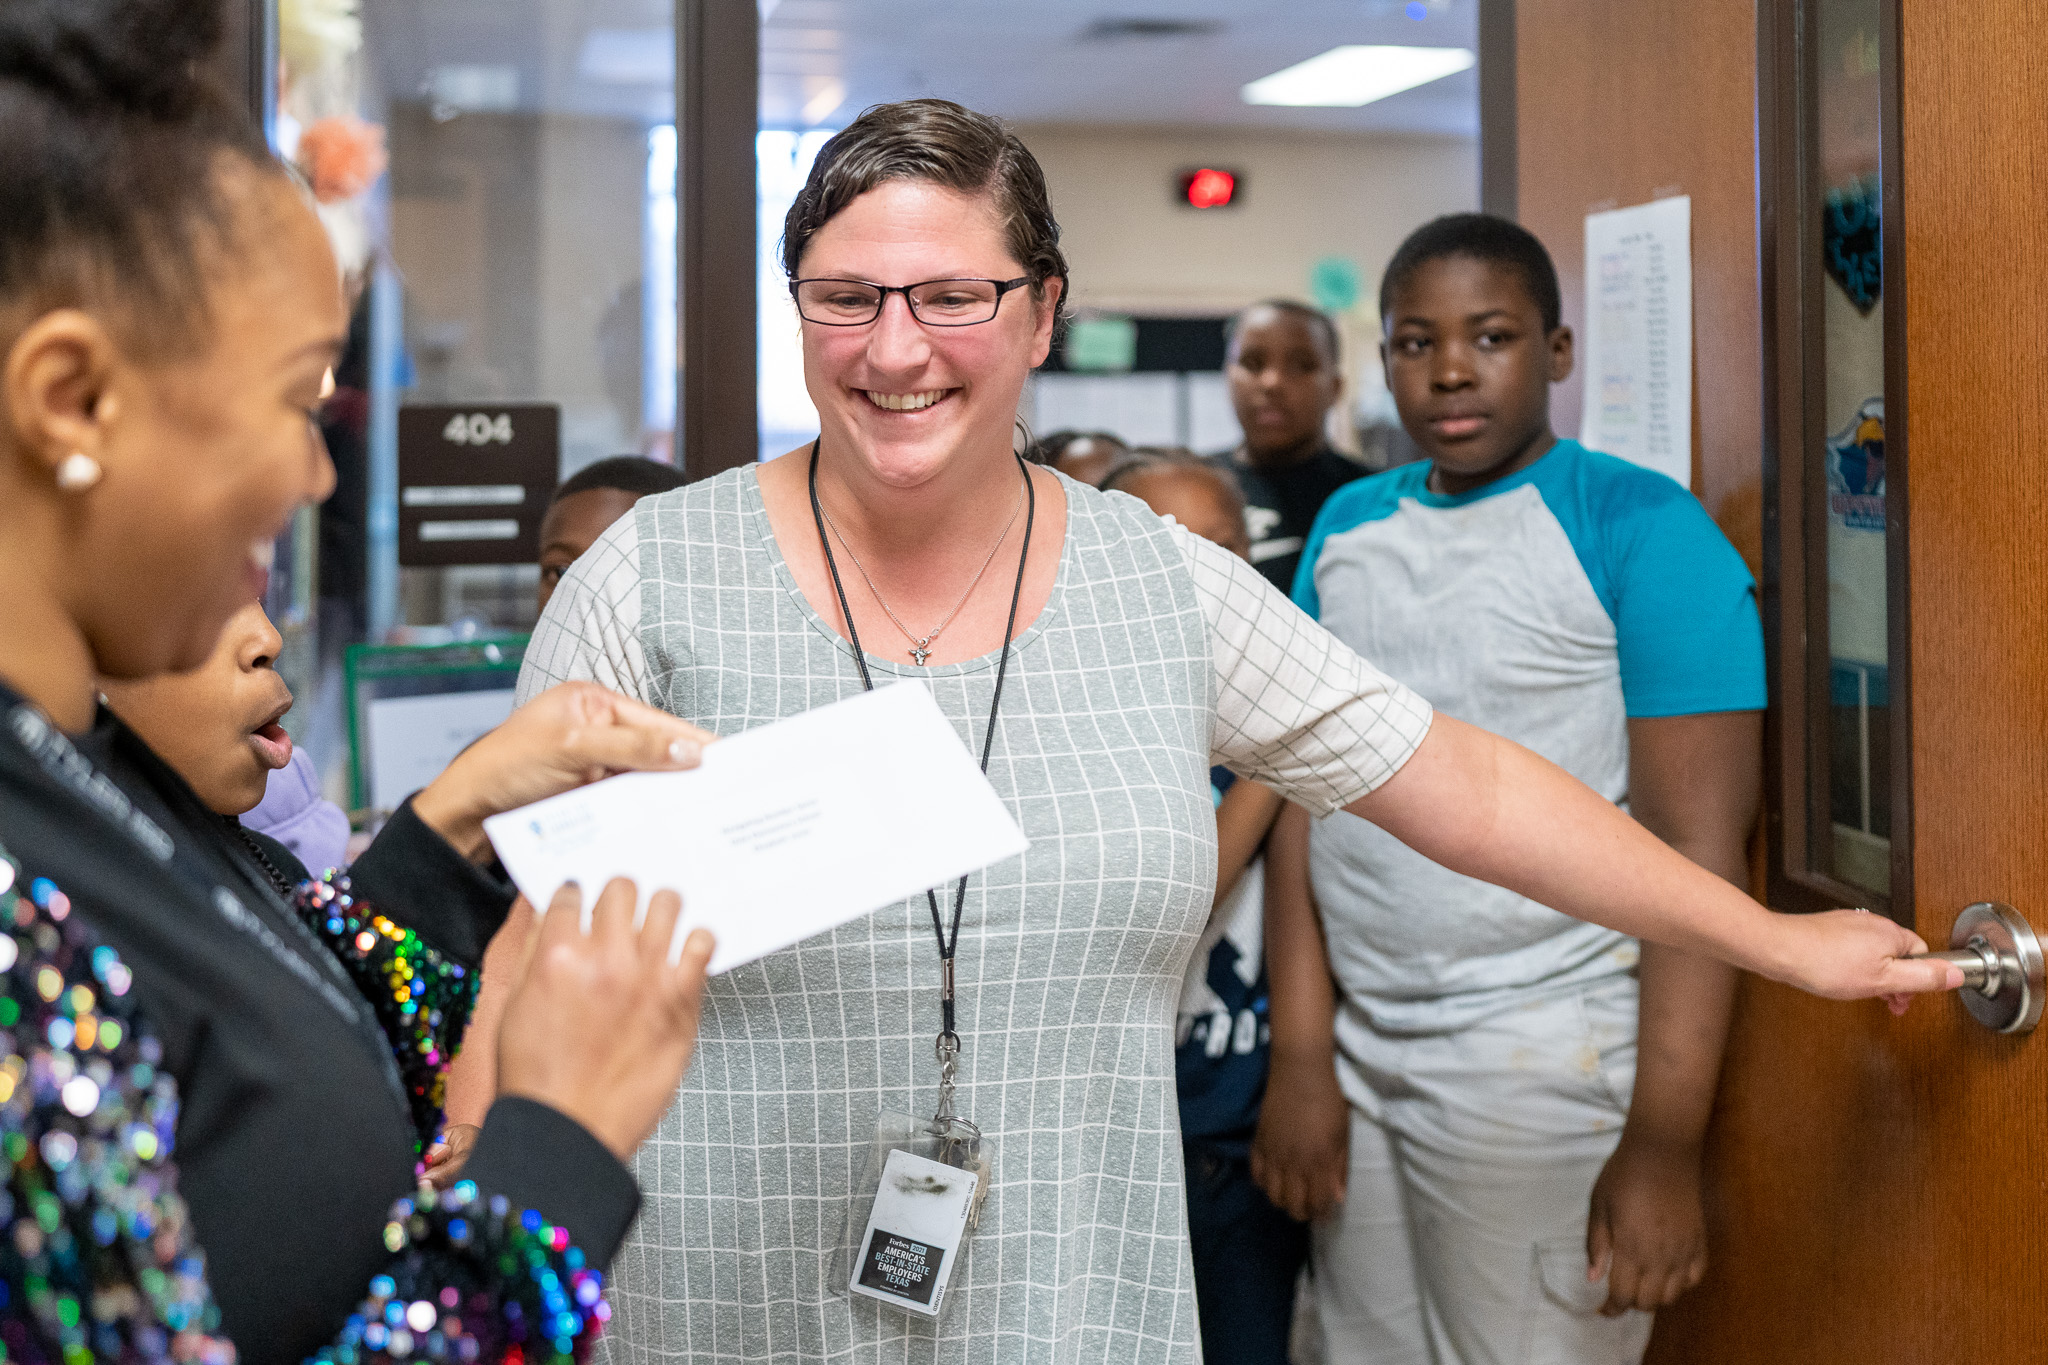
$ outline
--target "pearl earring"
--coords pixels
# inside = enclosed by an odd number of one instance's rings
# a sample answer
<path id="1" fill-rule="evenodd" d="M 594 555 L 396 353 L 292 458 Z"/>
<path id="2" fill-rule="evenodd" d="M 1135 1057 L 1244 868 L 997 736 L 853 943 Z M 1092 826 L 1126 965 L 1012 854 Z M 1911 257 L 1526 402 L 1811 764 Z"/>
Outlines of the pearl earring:
<path id="1" fill-rule="evenodd" d="M 59 489 L 66 492 L 82 492 L 94 486 L 102 477 L 103 470 L 99 462 L 82 452 L 74 452 L 63 459 L 56 468 L 55 480 Z"/>

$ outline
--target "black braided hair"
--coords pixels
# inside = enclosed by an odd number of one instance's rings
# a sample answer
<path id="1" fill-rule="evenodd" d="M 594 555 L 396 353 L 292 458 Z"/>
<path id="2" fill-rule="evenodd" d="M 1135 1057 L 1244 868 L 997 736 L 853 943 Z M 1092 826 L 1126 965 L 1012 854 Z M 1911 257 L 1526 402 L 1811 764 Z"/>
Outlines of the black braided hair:
<path id="1" fill-rule="evenodd" d="M 43 311 L 62 306 L 95 306 L 131 323 L 138 345 L 182 346 L 205 320 L 205 265 L 232 238 L 230 211 L 220 180 L 224 161 L 234 158 L 264 174 L 283 174 L 249 117 L 211 78 L 204 63 L 222 36 L 219 0 L 0 0 L 0 309 Z"/>

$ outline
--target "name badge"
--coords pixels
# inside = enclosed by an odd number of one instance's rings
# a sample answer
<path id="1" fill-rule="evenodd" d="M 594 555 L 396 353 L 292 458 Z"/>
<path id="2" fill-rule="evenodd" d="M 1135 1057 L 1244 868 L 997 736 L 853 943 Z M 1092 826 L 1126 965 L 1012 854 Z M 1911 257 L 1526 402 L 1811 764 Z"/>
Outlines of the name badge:
<path id="1" fill-rule="evenodd" d="M 956 1266 L 981 1179 L 977 1171 L 945 1164 L 899 1148 L 888 1153 L 848 1289 L 853 1293 L 875 1299 L 932 1319 L 941 1315 L 947 1284 Z"/>

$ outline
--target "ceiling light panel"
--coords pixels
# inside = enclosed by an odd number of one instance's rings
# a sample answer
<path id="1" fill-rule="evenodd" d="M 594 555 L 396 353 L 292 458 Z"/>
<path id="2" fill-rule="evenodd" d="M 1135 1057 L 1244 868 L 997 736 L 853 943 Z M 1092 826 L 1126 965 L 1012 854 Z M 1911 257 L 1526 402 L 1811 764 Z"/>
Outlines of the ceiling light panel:
<path id="1" fill-rule="evenodd" d="M 809 28 L 786 28 L 778 26 L 764 26 L 761 32 L 762 51 L 839 51 L 843 45 L 842 35 L 838 30 Z"/>
<path id="2" fill-rule="evenodd" d="M 517 67 L 506 65 L 444 64 L 431 68 L 424 83 L 424 92 L 433 104 L 450 112 L 502 112 L 519 107 L 521 88 L 520 72 Z"/>
<path id="3" fill-rule="evenodd" d="M 1468 69 L 1476 63 L 1474 53 L 1466 48 L 1365 45 L 1340 46 L 1243 86 L 1241 96 L 1246 104 L 1300 107 L 1359 107 Z"/>

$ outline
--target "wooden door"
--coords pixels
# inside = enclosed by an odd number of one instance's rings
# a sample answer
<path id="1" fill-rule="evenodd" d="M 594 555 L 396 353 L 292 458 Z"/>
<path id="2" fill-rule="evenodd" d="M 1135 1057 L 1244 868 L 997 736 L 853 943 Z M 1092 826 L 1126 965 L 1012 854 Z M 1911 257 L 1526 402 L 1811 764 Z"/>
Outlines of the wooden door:
<path id="1" fill-rule="evenodd" d="M 1913 905 L 1917 931 L 1937 947 L 1966 903 L 2001 899 L 2048 928 L 2048 470 L 2048 174 L 2047 35 L 2024 0 L 1906 1 L 1899 25 L 1902 258 L 1886 274 L 1903 280 Z M 1747 982 L 1714 1130 L 1713 1277 L 1659 1326 L 1657 1361 L 1884 1365 L 1944 1361 L 2048 1362 L 2048 1032 L 2013 1039 L 1985 1032 L 1953 1001 L 1925 1001 L 1896 1021 L 1875 1004 L 1844 1008 Z"/>
<path id="2" fill-rule="evenodd" d="M 1886 261 L 1885 288 L 1901 293 L 1904 345 L 1892 417 L 1904 433 L 1906 668 L 1910 699 L 1909 792 L 1911 914 L 1920 935 L 1942 948 L 1956 913 L 1973 900 L 2004 900 L 2048 930 L 2048 169 L 2048 28 L 2025 0 L 1902 0 L 1897 27 L 1899 247 Z M 1751 1365 L 1926 1365 L 1929 1361 L 2048 1362 L 2048 1030 L 2015 1039 L 1987 1033 L 1953 1000 L 1922 1001 L 1900 1020 L 1876 1004 L 1834 1005 L 1755 980 L 1745 982 L 1710 1143 L 1710 1278 L 1659 1321 L 1650 1360 Z M 1758 25 L 1752 5 L 1650 0 L 1521 0 L 1517 10 L 1519 183 L 1523 218 L 1567 258 L 1587 209 L 1675 190 L 1694 194 L 1700 492 L 1745 553 L 1756 555 L 1747 512 L 1759 475 L 1761 373 L 1756 172 Z"/>

